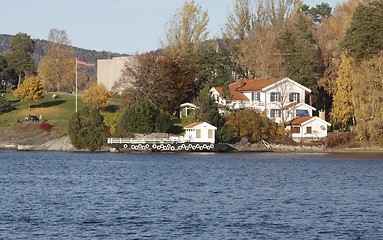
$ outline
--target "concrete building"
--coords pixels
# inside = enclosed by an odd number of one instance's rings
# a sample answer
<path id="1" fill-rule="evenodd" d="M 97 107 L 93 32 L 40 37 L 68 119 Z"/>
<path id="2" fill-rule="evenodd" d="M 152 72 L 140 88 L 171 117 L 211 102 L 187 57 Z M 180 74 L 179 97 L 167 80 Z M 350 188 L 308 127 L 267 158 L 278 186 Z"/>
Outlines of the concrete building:
<path id="1" fill-rule="evenodd" d="M 97 60 L 97 81 L 99 84 L 103 84 L 106 86 L 107 90 L 111 91 L 115 83 L 117 82 L 121 79 L 122 75 L 124 69 L 126 64 L 134 64 L 135 62 L 135 56 L 125 56 L 121 57 L 115 57 L 111 59 L 101 59 Z M 116 89 L 117 92 L 120 92 L 124 89 Z"/>

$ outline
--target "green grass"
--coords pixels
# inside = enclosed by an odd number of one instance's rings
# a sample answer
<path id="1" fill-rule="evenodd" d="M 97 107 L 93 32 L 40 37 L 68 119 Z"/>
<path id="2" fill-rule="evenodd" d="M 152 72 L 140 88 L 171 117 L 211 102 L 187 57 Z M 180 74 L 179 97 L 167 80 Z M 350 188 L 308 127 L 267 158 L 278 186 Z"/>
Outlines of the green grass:
<path id="1" fill-rule="evenodd" d="M 42 115 L 43 119 L 45 119 L 56 128 L 62 129 L 66 129 L 68 121 L 71 116 L 75 111 L 75 104 L 76 100 L 75 95 L 60 94 L 60 97 L 57 99 L 53 99 L 52 96 L 55 93 L 49 93 L 45 94 L 41 100 L 35 102 L 31 102 L 31 107 L 29 110 L 29 103 L 26 101 L 20 101 L 13 95 L 13 91 L 7 91 L 6 96 L 5 94 L 6 99 L 10 101 L 15 110 L 0 115 L 0 123 L 1 127 L 5 127 L 9 126 L 14 123 L 18 120 L 23 121 L 29 114 L 38 116 Z M 78 99 L 78 108 L 79 110 L 85 106 L 80 97 Z"/>

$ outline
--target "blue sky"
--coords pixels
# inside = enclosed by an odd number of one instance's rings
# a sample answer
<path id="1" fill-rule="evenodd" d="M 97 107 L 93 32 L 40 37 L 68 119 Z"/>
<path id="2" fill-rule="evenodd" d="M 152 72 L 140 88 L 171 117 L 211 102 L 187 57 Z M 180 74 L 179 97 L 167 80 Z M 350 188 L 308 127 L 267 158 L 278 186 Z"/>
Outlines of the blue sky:
<path id="1" fill-rule="evenodd" d="M 103 50 L 128 54 L 141 53 L 160 48 L 159 39 L 163 37 L 165 30 L 165 24 L 182 5 L 184 1 L 179 0 L 57 0 L 9 0 L 2 3 L 2 11 L 0 25 L 0 34 L 16 34 L 20 32 L 29 34 L 32 38 L 47 39 L 50 29 L 54 28 L 66 31 L 73 46 L 101 51 Z M 203 9 L 208 10 L 210 19 L 208 28 L 211 37 L 220 36 L 222 28 L 233 5 L 234 0 L 195 0 Z M 333 7 L 342 0 L 302 0 L 306 4 L 314 6 L 323 2 L 329 3 Z"/>

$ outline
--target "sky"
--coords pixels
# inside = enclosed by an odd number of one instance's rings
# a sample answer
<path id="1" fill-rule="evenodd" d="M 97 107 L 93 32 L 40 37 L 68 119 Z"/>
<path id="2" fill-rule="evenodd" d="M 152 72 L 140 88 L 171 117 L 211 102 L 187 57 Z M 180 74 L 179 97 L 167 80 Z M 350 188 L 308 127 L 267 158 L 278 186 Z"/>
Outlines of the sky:
<path id="1" fill-rule="evenodd" d="M 93 50 L 114 52 L 124 54 L 131 54 L 142 53 L 157 49 L 161 47 L 159 43 L 164 37 L 166 23 L 183 5 L 184 0 L 63 0 L 9 0 L 2 3 L 0 27 L 0 33 L 13 35 L 21 32 L 30 35 L 32 39 L 47 39 L 50 29 L 65 30 L 73 46 Z M 234 0 L 195 0 L 201 7 L 209 13 L 209 21 L 208 30 L 211 38 L 220 36 L 228 15 L 233 11 Z M 340 0 L 302 0 L 306 4 L 313 6 L 325 2 L 334 8 Z"/>

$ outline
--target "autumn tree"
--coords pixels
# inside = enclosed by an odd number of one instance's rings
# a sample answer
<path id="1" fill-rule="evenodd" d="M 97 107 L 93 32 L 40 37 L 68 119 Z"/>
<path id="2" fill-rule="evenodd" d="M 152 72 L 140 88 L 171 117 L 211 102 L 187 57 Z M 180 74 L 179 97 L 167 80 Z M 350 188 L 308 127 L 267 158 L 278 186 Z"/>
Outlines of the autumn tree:
<path id="1" fill-rule="evenodd" d="M 380 54 L 367 61 L 362 61 L 360 65 L 355 69 L 353 77 L 352 99 L 356 124 L 356 131 L 361 139 L 371 141 L 378 141 L 382 142 L 383 138 L 383 71 L 383 50 Z"/>
<path id="2" fill-rule="evenodd" d="M 90 87 L 84 91 L 83 100 L 86 104 L 91 105 L 97 108 L 107 107 L 107 102 L 110 97 L 110 93 L 106 89 L 105 85 L 101 84 L 95 84 Z"/>
<path id="3" fill-rule="evenodd" d="M 14 91 L 14 95 L 19 99 L 23 101 L 28 101 L 29 103 L 29 109 L 31 101 L 35 101 L 39 100 L 43 97 L 44 89 L 42 84 L 38 77 L 29 77 L 21 84 L 19 88 Z"/>
<path id="4" fill-rule="evenodd" d="M 149 100 L 158 109 L 165 110 L 172 113 L 182 103 L 190 99 L 192 95 L 194 80 L 188 68 L 186 68 L 185 60 L 179 57 L 167 54 L 161 56 L 153 52 L 143 55 L 137 56 L 137 63 L 132 66 L 127 65 L 120 80 L 115 87 L 123 86 L 125 89 L 124 93 L 127 99 L 129 104 L 134 103 L 139 103 L 145 100 Z M 125 80 L 130 80 L 128 85 Z"/>
<path id="5" fill-rule="evenodd" d="M 252 30 L 247 38 L 242 41 L 240 48 L 241 48 L 240 61 L 247 71 L 245 76 L 248 78 L 273 77 L 277 77 L 285 75 L 286 72 L 283 65 L 283 59 L 278 48 L 278 40 L 281 33 L 285 29 L 287 20 L 289 19 L 296 9 L 296 0 L 276 0 L 270 1 L 256 0 L 254 7 L 254 20 Z"/>
<path id="6" fill-rule="evenodd" d="M 24 33 L 19 33 L 12 37 L 10 52 L 7 56 L 8 65 L 10 69 L 12 69 L 17 73 L 18 77 L 18 87 L 20 86 L 23 77 L 32 76 L 35 72 L 35 64 L 32 55 L 34 51 L 35 43 L 30 37 L 30 36 Z"/>
<path id="7" fill-rule="evenodd" d="M 351 24 L 353 14 L 357 6 L 367 0 L 349 0 L 341 3 L 338 3 L 331 15 L 327 18 L 325 18 L 315 30 L 313 35 L 321 54 L 325 70 L 318 83 L 319 86 L 324 88 L 329 94 L 333 94 L 335 90 L 335 82 L 337 70 L 340 62 L 339 59 L 341 52 L 340 43 L 344 38 L 347 30 Z"/>
<path id="8" fill-rule="evenodd" d="M 246 108 L 240 111 L 235 111 L 231 113 L 231 114 L 227 116 L 226 125 L 230 126 L 236 136 L 242 138 L 244 137 L 253 142 L 257 142 L 263 139 L 268 139 L 269 136 L 276 136 L 278 132 L 278 127 L 276 123 L 268 118 L 265 113 L 260 113 L 258 110 Z"/>
<path id="9" fill-rule="evenodd" d="M 354 87 L 353 80 L 353 68 L 354 62 L 353 58 L 348 57 L 343 53 L 340 58 L 341 62 L 338 69 L 337 76 L 338 76 L 335 81 L 336 90 L 333 96 L 333 105 L 331 113 L 331 117 L 334 121 L 338 121 L 345 127 L 353 122 L 354 116 L 354 107 L 352 95 Z"/>
<path id="10" fill-rule="evenodd" d="M 233 80 L 240 78 L 246 77 L 248 72 L 244 64 L 242 64 L 241 59 L 243 59 L 241 48 L 242 42 L 249 36 L 252 31 L 255 20 L 255 16 L 253 10 L 253 5 L 251 0 L 235 0 L 233 12 L 228 15 L 222 34 L 225 45 L 221 48 L 224 50 L 225 56 L 228 60 L 227 61 L 227 65 L 235 76 Z"/>
<path id="11" fill-rule="evenodd" d="M 208 12 L 203 10 L 201 6 L 196 3 L 195 0 L 185 1 L 181 9 L 178 9 L 171 19 L 167 22 L 165 32 L 165 40 L 161 41 L 161 44 L 165 50 L 171 53 L 176 55 L 183 56 L 194 51 L 200 47 L 202 43 L 206 41 L 208 37 L 207 27 L 209 20 Z"/>
<path id="12" fill-rule="evenodd" d="M 347 31 L 343 41 L 341 43 L 342 47 L 349 53 L 354 57 L 357 63 L 371 58 L 378 54 L 383 48 L 383 33 L 382 29 L 383 9 L 383 2 L 376 1 L 368 4 L 362 4 L 357 7 L 353 15 L 352 20 L 350 27 Z"/>
<path id="13" fill-rule="evenodd" d="M 39 75 L 42 79 L 46 89 L 52 91 L 68 91 L 73 89 L 73 83 L 75 76 L 75 69 L 74 50 L 71 44 L 67 34 L 64 30 L 51 29 L 48 38 L 48 42 L 45 48 L 46 56 L 42 58 L 38 70 Z"/>

